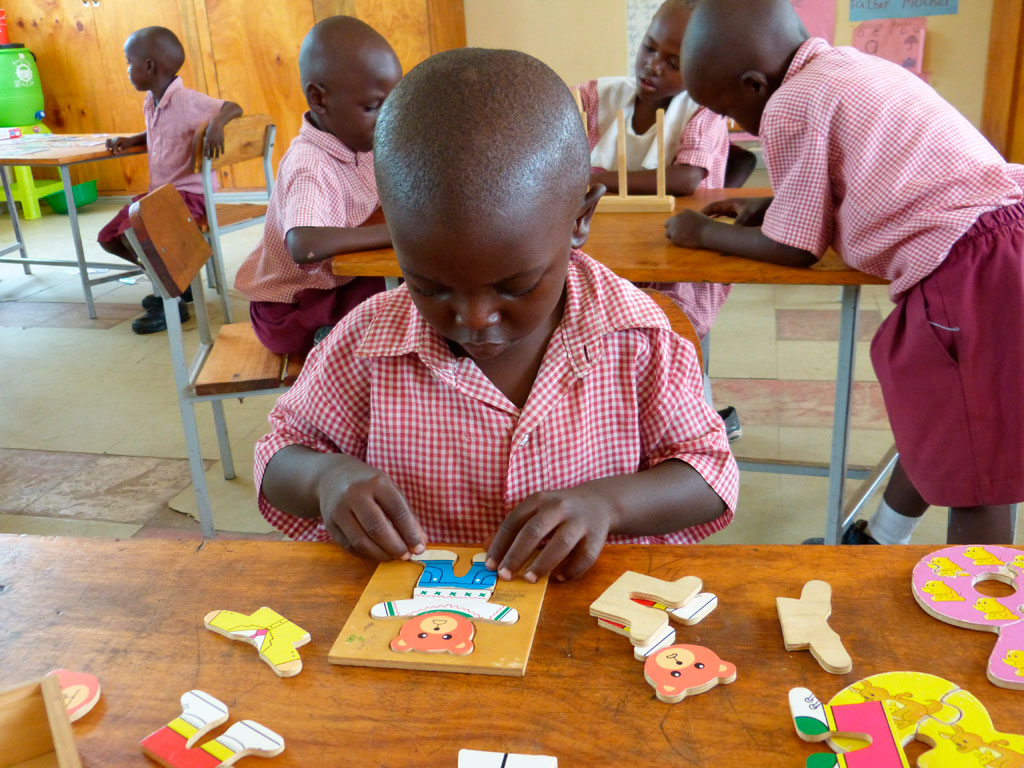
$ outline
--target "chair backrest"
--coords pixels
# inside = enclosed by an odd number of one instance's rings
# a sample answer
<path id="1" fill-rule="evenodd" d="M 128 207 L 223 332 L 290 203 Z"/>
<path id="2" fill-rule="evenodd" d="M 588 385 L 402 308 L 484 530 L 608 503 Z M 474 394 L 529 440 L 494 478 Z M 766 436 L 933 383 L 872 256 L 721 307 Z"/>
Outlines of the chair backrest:
<path id="1" fill-rule="evenodd" d="M 701 342 L 690 320 L 672 299 L 660 292 L 650 288 L 641 289 L 662 309 L 669 321 L 673 331 L 693 344 L 702 369 L 702 347 Z"/>
<path id="2" fill-rule="evenodd" d="M 268 128 L 274 125 L 272 116 L 264 114 L 242 115 L 228 122 L 224 129 L 224 151 L 217 158 L 211 158 L 211 168 L 216 169 L 246 160 L 263 157 L 268 137 Z M 199 128 L 194 135 L 192 148 L 195 172 L 201 172 L 202 168 L 207 124 Z"/>
<path id="3" fill-rule="evenodd" d="M 132 227 L 140 246 L 150 263 L 152 270 L 170 296 L 179 297 L 188 287 L 195 276 L 211 256 L 212 251 L 176 188 L 170 184 L 166 184 L 131 205 L 129 215 Z"/>

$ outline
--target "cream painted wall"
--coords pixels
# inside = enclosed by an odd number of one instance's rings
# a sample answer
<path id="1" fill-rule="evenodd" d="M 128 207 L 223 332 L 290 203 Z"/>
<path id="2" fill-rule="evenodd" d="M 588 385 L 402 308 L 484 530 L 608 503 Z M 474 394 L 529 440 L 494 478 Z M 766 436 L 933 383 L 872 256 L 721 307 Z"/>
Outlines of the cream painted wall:
<path id="1" fill-rule="evenodd" d="M 464 0 L 468 46 L 513 48 L 527 52 L 546 62 L 569 84 L 600 76 L 626 74 L 625 0 Z M 986 61 L 993 0 L 961 0 L 957 15 L 929 17 L 925 51 L 925 69 L 931 74 L 931 85 L 977 126 L 980 121 L 984 90 Z M 849 45 L 856 24 L 848 21 L 849 0 L 837 0 L 836 44 Z"/>

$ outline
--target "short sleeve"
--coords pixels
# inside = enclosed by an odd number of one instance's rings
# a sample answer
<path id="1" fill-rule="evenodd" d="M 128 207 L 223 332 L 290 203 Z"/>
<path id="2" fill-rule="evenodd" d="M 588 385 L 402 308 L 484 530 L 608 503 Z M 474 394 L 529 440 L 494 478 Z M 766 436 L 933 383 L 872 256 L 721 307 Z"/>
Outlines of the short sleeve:
<path id="1" fill-rule="evenodd" d="M 828 145 L 825 137 L 802 120 L 786 117 L 779 117 L 765 122 L 761 132 L 763 152 L 774 194 L 774 198 L 765 215 L 762 227 L 763 233 L 774 241 L 810 252 L 820 259 L 833 240 L 835 214 L 830 178 Z"/>
<path id="2" fill-rule="evenodd" d="M 679 148 L 673 161 L 674 166 L 684 164 L 702 168 L 707 172 L 699 187 L 704 188 L 719 188 L 724 185 L 725 169 L 729 150 L 728 119 L 702 107 L 691 118 L 684 127 L 680 137 Z"/>
<path id="3" fill-rule="evenodd" d="M 347 196 L 337 194 L 337 185 L 328 184 L 328 174 L 332 172 L 321 159 L 309 164 L 291 164 L 281 197 L 282 202 L 281 215 L 281 230 L 285 235 L 292 229 L 298 227 L 319 227 L 338 226 L 338 222 L 347 220 Z"/>
<path id="4" fill-rule="evenodd" d="M 589 148 L 592 152 L 600 137 L 599 126 L 597 80 L 591 80 L 570 88 L 572 91 L 578 93 L 587 121 L 587 135 Z"/>

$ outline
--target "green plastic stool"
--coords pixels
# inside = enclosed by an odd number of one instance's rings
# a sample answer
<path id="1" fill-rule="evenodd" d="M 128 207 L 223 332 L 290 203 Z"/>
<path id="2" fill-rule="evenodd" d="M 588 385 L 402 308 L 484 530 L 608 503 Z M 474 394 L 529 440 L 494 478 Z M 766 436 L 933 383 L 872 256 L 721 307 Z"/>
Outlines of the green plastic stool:
<path id="1" fill-rule="evenodd" d="M 22 218 L 27 220 L 40 218 L 42 214 L 39 203 L 39 199 L 46 195 L 63 190 L 63 186 L 61 180 L 34 180 L 30 166 L 11 166 L 12 176 L 11 194 L 14 200 L 22 204 Z M 20 126 L 23 136 L 30 135 L 34 133 L 51 133 L 50 129 L 43 124 Z M 2 189 L 0 188 L 0 202 L 7 202 Z"/>

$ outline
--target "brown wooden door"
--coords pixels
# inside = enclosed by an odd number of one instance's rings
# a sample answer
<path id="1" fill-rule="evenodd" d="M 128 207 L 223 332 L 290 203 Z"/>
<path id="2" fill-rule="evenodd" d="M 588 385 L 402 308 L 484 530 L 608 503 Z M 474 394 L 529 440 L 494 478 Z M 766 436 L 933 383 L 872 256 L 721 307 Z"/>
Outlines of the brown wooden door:
<path id="1" fill-rule="evenodd" d="M 1011 162 L 1024 163 L 1024 75 L 1021 71 L 1022 58 L 1024 54 L 1024 0 L 994 0 L 987 67 L 985 95 L 982 118 L 982 131 L 993 145 Z"/>

